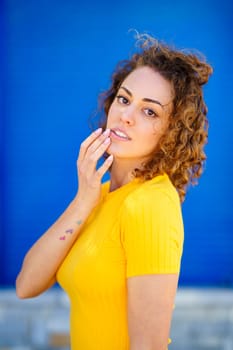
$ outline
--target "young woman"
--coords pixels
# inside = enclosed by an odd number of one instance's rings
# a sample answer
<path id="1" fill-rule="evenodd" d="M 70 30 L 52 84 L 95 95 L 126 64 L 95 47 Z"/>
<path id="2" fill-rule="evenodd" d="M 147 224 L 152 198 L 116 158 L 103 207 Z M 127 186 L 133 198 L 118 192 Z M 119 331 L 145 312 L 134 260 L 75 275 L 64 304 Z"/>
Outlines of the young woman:
<path id="1" fill-rule="evenodd" d="M 63 214 L 33 246 L 26 255 L 16 283 L 17 295 L 21 298 L 35 297 L 49 288 L 57 281 L 69 295 L 71 306 L 71 350 L 161 350 L 167 348 L 172 313 L 179 275 L 183 241 L 183 226 L 181 210 L 181 203 L 184 199 L 187 186 L 201 175 L 205 155 L 203 150 L 207 137 L 207 110 L 203 97 L 202 86 L 207 82 L 213 68 L 195 55 L 182 52 L 161 43 L 146 35 L 139 37 L 139 50 L 129 59 L 121 62 L 113 73 L 111 86 L 102 97 L 104 116 L 101 127 L 92 133 L 81 145 L 77 162 L 78 184 L 77 194 Z M 102 176 L 110 170 L 110 181 L 101 184 Z M 103 155 L 106 160 L 98 168 L 97 163 Z"/>

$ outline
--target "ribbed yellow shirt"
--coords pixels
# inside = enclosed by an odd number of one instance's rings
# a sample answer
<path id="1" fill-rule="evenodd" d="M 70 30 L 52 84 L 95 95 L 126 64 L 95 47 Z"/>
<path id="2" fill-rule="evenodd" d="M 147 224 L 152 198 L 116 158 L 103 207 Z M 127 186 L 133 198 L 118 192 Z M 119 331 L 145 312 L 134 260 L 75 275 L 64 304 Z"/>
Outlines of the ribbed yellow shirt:
<path id="1" fill-rule="evenodd" d="M 144 182 L 136 179 L 114 191 L 109 193 L 109 182 L 102 185 L 102 198 L 100 203 L 89 217 L 82 229 L 78 238 L 59 269 L 57 275 L 57 280 L 69 296 L 71 305 L 70 323 L 71 327 L 71 350 L 129 350 L 129 344 L 126 303 L 127 299 L 126 283 L 127 277 L 148 274 L 179 273 L 183 242 L 183 225 L 180 204 L 178 195 L 166 174 Z"/>

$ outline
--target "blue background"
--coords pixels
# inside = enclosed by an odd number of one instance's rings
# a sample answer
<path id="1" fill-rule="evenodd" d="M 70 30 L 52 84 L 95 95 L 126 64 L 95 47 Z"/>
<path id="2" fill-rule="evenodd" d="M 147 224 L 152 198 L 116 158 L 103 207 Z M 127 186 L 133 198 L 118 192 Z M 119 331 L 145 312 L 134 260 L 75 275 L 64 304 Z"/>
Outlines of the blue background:
<path id="1" fill-rule="evenodd" d="M 115 65 L 120 59 L 127 58 L 134 46 L 133 34 L 128 30 L 134 28 L 141 32 L 145 31 L 180 48 L 195 48 L 202 51 L 214 68 L 214 73 L 205 89 L 206 101 L 208 105 L 210 126 L 208 144 L 206 148 L 208 159 L 205 172 L 198 187 L 190 189 L 183 207 L 183 211 L 186 234 L 180 281 L 180 285 L 215 286 L 233 286 L 232 195 L 232 84 L 232 61 L 233 51 L 231 26 L 233 9 L 230 1 L 196 1 L 192 3 L 185 1 L 82 1 L 48 0 L 32 1 L 9 0 L 1 3 L 0 44 L 1 81 L 0 90 L 1 115 L 0 128 L 1 165 L 0 240 L 0 285 L 13 285 L 24 255 L 33 242 L 52 224 L 66 207 L 75 194 L 77 189 L 76 160 L 81 141 L 89 134 L 88 119 L 96 108 L 98 94 L 108 87 L 110 75 Z"/>

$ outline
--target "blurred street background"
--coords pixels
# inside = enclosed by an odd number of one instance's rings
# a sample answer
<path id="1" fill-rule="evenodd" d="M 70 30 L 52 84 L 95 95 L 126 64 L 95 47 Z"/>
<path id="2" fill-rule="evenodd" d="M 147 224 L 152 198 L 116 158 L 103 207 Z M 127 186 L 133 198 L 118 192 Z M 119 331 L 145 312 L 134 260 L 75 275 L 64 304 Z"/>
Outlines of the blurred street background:
<path id="1" fill-rule="evenodd" d="M 196 49 L 204 54 L 214 69 L 214 73 L 204 91 L 209 113 L 209 140 L 206 148 L 207 160 L 205 170 L 198 186 L 190 189 L 183 205 L 183 212 L 185 228 L 185 241 L 179 285 L 171 332 L 172 342 L 168 350 L 233 350 L 233 273 L 232 158 L 232 145 L 233 115 L 231 103 L 233 74 L 232 65 L 233 50 L 232 35 L 232 23 L 233 3 L 229 0 L 199 0 L 191 3 L 184 0 L 170 0 L 120 1 L 32 0 L 0 0 L 0 166 L 0 350 L 69 350 L 69 301 L 59 286 L 32 300 L 18 300 L 15 295 L 14 284 L 25 253 L 35 241 L 57 218 L 73 198 L 77 189 L 76 160 L 80 144 L 90 132 L 89 119 L 96 112 L 98 94 L 109 87 L 110 75 L 118 61 L 128 57 L 134 48 L 134 34 L 131 29 L 151 34 L 162 40 L 179 48 Z"/>
<path id="2" fill-rule="evenodd" d="M 0 291 L 0 350 L 51 350 L 55 349 L 64 350 L 69 350 L 69 302 L 67 296 L 58 289 L 54 289 L 35 299 L 21 301 L 17 300 L 14 290 Z M 170 334 L 172 342 L 169 346 L 169 350 L 233 350 L 233 295 L 232 291 L 228 289 L 208 288 L 203 289 L 197 288 L 183 288 L 178 290 Z"/>

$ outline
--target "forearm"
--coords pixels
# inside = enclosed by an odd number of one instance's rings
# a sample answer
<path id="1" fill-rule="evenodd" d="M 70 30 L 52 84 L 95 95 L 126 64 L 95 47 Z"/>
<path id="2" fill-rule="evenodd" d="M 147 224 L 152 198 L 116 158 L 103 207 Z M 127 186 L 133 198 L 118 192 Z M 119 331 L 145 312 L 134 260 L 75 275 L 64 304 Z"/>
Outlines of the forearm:
<path id="1" fill-rule="evenodd" d="M 110 167 L 114 158 L 109 156 L 100 167 L 96 169 L 97 163 L 106 151 L 110 144 L 109 129 L 102 133 L 101 128 L 91 134 L 81 145 L 77 162 L 78 178 L 78 191 L 77 195 L 66 210 L 60 217 L 31 248 L 25 257 L 22 268 L 16 280 L 16 289 L 17 295 L 21 298 L 27 298 L 35 296 L 47 289 L 56 281 L 56 272 L 77 238 L 84 223 L 90 214 L 93 208 L 98 204 L 101 197 L 101 181 L 103 176 Z"/>
<path id="2" fill-rule="evenodd" d="M 17 295 L 21 298 L 26 298 L 36 296 L 51 286 L 55 281 L 55 277 L 57 270 L 77 238 L 84 222 L 85 222 L 90 213 L 90 209 L 86 208 L 80 201 L 79 198 L 75 198 L 64 212 L 59 218 L 43 235 L 32 247 L 28 252 L 23 262 L 22 268 L 16 280 L 16 289 Z"/>

